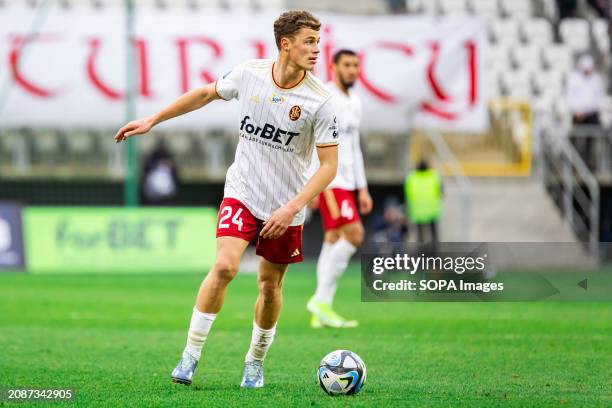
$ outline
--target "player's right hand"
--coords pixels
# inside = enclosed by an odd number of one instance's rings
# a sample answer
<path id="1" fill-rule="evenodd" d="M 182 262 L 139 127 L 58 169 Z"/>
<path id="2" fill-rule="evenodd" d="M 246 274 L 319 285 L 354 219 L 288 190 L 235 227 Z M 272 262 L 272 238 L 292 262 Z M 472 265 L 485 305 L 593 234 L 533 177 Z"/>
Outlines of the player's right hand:
<path id="1" fill-rule="evenodd" d="M 153 120 L 150 118 L 142 119 L 130 122 L 121 128 L 117 133 L 114 138 L 116 143 L 119 143 L 123 141 L 132 136 L 146 133 L 152 128 L 153 124 Z"/>

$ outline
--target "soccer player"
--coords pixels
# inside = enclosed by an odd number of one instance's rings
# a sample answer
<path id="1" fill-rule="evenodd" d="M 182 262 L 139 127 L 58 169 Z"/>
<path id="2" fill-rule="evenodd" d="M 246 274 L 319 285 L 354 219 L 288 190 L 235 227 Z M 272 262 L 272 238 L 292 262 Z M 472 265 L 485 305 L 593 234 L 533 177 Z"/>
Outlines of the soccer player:
<path id="1" fill-rule="evenodd" d="M 146 133 L 156 124 L 202 107 L 216 99 L 237 99 L 240 104 L 240 118 L 238 124 L 239 141 L 234 160 L 227 173 L 223 200 L 220 206 L 217 224 L 217 250 L 215 262 L 200 287 L 193 310 L 185 349 L 178 364 L 171 374 L 173 382 L 190 385 L 204 344 L 217 315 L 222 307 L 227 286 L 237 273 L 241 256 L 251 240 L 257 237 L 256 253 L 261 256 L 258 275 L 259 294 L 255 306 L 251 345 L 245 358 L 241 387 L 258 388 L 264 386 L 263 361 L 274 338 L 282 301 L 282 283 L 288 264 L 302 261 L 302 234 L 305 206 L 324 189 L 335 176 L 337 167 L 338 136 L 332 95 L 319 80 L 311 74 L 319 54 L 319 21 L 307 11 L 290 11 L 281 14 L 274 24 L 274 32 L 278 53 L 276 60 L 251 60 L 240 64 L 215 82 L 186 93 L 156 115 L 129 123 L 120 129 L 114 139 L 119 142 L 133 135 Z M 309 180 L 306 175 L 315 147 L 321 167 Z"/>
<path id="2" fill-rule="evenodd" d="M 307 304 L 307 308 L 311 313 L 311 327 L 318 328 L 324 326 L 342 328 L 356 327 L 358 322 L 354 320 L 347 320 L 334 311 L 332 305 L 338 281 L 347 267 L 350 259 L 364 239 L 364 229 L 358 213 L 367 214 L 372 211 L 372 199 L 369 193 L 365 176 L 364 163 L 360 146 L 359 130 L 361 115 L 361 104 L 356 94 L 351 91 L 359 73 L 359 58 L 353 51 L 344 49 L 336 52 L 333 58 L 333 66 L 334 80 L 327 85 L 334 96 L 339 127 L 340 139 L 337 176 L 328 187 L 311 206 L 320 210 L 324 231 L 324 240 L 317 265 L 317 287 L 314 295 Z M 311 170 L 317 166 L 315 157 Z"/>

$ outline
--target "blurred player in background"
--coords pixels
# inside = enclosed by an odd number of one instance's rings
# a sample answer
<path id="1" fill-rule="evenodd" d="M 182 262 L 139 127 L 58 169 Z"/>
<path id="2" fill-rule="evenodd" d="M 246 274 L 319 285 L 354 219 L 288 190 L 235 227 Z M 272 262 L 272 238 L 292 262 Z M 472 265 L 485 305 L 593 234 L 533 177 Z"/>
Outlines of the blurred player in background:
<path id="1" fill-rule="evenodd" d="M 348 50 L 340 50 L 333 56 L 333 66 L 334 80 L 327 85 L 334 95 L 340 135 L 340 142 L 338 162 L 338 171 L 336 177 L 324 192 L 311 204 L 311 208 L 319 207 L 324 229 L 324 240 L 317 265 L 317 287 L 314 295 L 307 304 L 307 308 L 311 315 L 311 327 L 318 328 L 324 326 L 342 328 L 356 327 L 358 322 L 354 320 L 347 320 L 334 311 L 332 305 L 338 281 L 346 269 L 350 259 L 364 239 L 364 228 L 358 213 L 367 214 L 372 211 L 372 199 L 369 193 L 365 176 L 364 163 L 360 145 L 359 129 L 361 117 L 361 103 L 356 94 L 351 90 L 357 79 L 360 67 L 359 59 L 355 52 Z M 310 170 L 316 169 L 316 157 Z"/>
<path id="2" fill-rule="evenodd" d="M 115 138 L 118 143 L 130 136 L 146 133 L 156 124 L 199 108 L 216 99 L 238 99 L 240 103 L 239 139 L 234 162 L 228 170 L 217 226 L 217 252 L 214 264 L 199 289 L 183 354 L 171 377 L 174 382 L 190 385 L 201 354 L 202 348 L 214 321 L 222 307 L 227 286 L 237 273 L 241 256 L 251 240 L 258 236 L 256 251 L 261 257 L 258 277 L 259 295 L 256 301 L 251 344 L 245 359 L 242 387 L 258 388 L 264 385 L 263 366 L 264 358 L 274 338 L 282 301 L 282 283 L 288 264 L 302 261 L 302 234 L 305 205 L 320 193 L 335 177 L 337 166 L 338 137 L 332 93 L 310 73 L 317 62 L 320 22 L 307 11 L 290 11 L 282 14 L 274 23 L 274 33 L 279 53 L 276 60 L 252 60 L 240 64 L 216 82 L 186 93 L 165 109 L 152 117 L 132 122 L 120 129 Z M 305 174 L 309 168 L 315 145 L 320 169 L 308 180 Z"/>

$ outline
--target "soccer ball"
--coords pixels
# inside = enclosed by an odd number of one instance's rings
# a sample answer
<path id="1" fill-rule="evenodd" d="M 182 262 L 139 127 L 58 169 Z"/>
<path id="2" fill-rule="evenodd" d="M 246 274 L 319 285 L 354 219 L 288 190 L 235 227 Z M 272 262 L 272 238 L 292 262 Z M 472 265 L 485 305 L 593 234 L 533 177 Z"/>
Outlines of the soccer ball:
<path id="1" fill-rule="evenodd" d="M 356 354 L 347 350 L 336 350 L 326 355 L 321 361 L 318 371 L 318 381 L 323 390 L 328 394 L 333 396 L 342 394 L 349 395 L 357 394 L 362 388 L 366 380 L 366 367 L 362 359 Z"/>

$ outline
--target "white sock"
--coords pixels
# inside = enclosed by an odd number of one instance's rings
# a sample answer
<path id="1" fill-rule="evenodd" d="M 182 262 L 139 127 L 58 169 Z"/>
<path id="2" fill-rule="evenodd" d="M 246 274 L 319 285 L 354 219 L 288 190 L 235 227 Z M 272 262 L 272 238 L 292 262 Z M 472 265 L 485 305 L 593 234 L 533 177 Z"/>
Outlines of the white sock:
<path id="1" fill-rule="evenodd" d="M 273 342 L 276 330 L 276 324 L 270 329 L 263 329 L 259 327 L 255 321 L 253 323 L 252 338 L 250 347 L 245 357 L 245 362 L 251 362 L 256 360 L 263 361 L 270 346 Z"/>
<path id="2" fill-rule="evenodd" d="M 341 238 L 328 249 L 324 266 L 325 270 L 320 275 L 317 268 L 318 281 L 317 290 L 315 296 L 315 300 L 321 302 L 331 305 L 337 288 L 337 282 L 347 268 L 350 258 L 355 252 L 357 248 L 345 239 Z"/>
<path id="3" fill-rule="evenodd" d="M 189 329 L 186 346 L 183 352 L 189 354 L 198 360 L 200 359 L 202 348 L 214 321 L 217 315 L 215 314 L 203 313 L 199 311 L 194 307 Z"/>
<path id="4" fill-rule="evenodd" d="M 316 271 L 317 281 L 317 285 L 314 297 L 315 301 L 320 301 L 320 294 L 323 289 L 321 287 L 327 273 L 327 267 L 329 256 L 330 250 L 334 244 L 326 242 L 323 242 L 319 257 L 317 263 Z"/>

